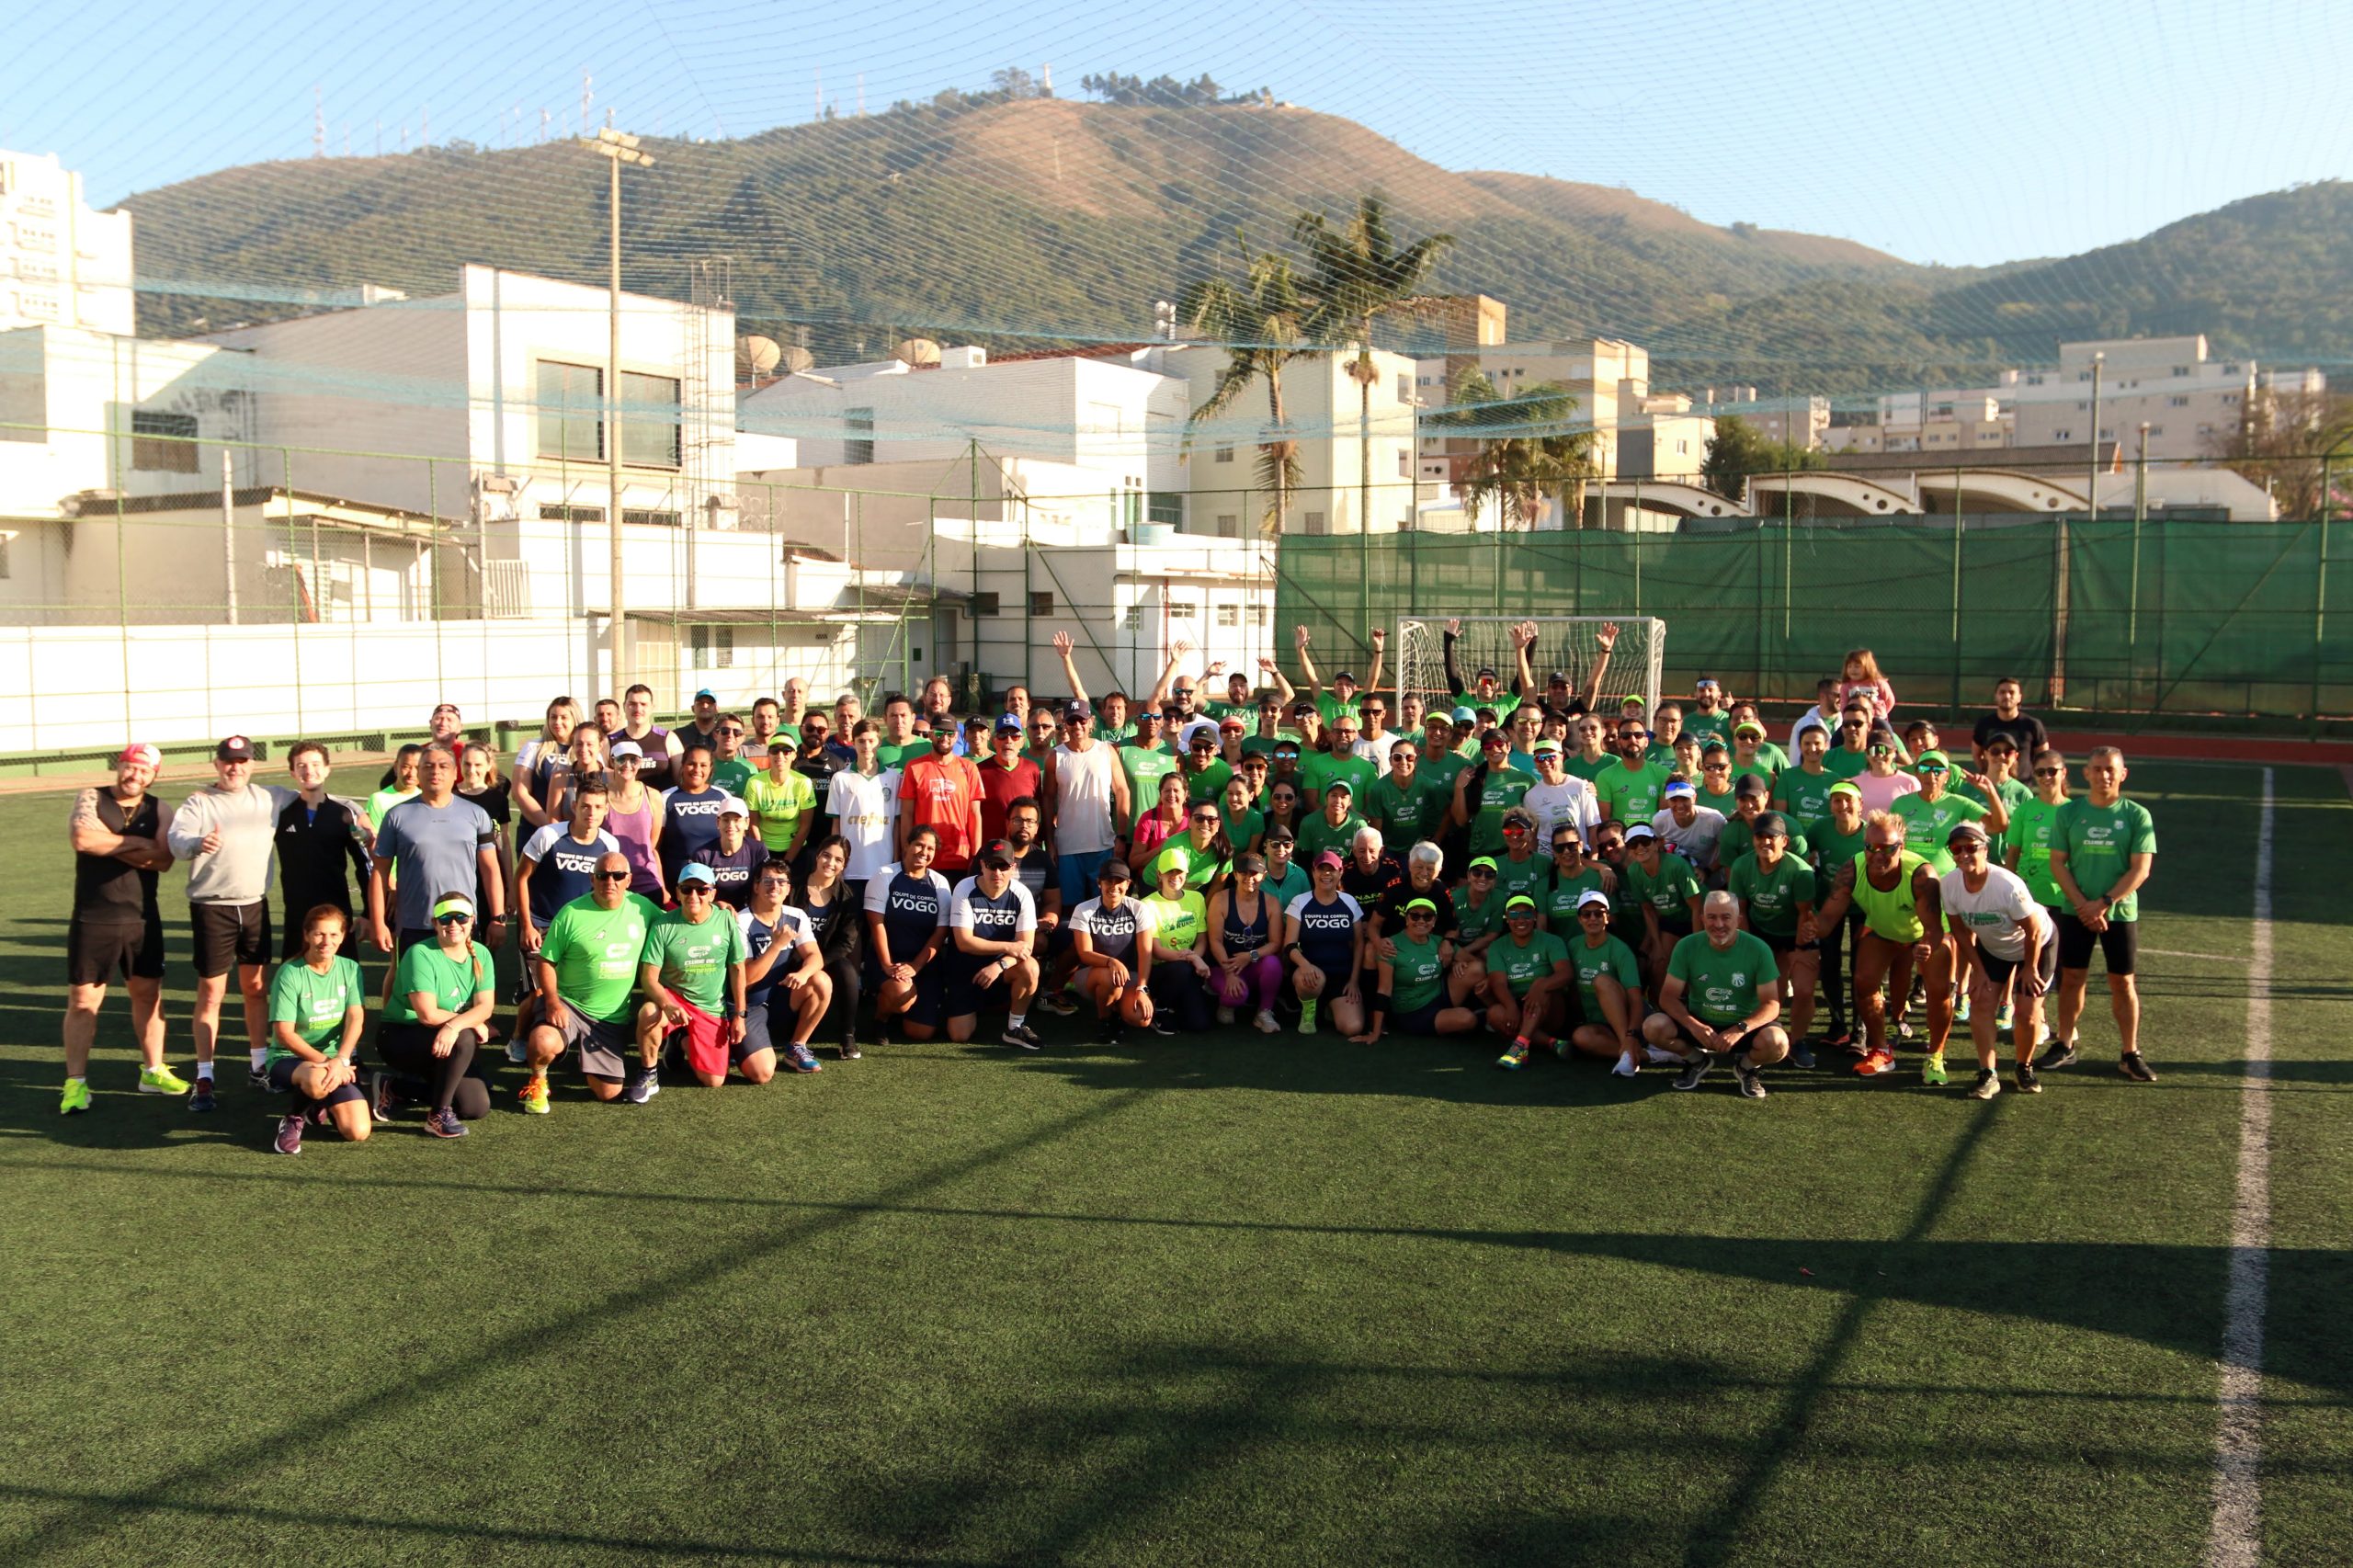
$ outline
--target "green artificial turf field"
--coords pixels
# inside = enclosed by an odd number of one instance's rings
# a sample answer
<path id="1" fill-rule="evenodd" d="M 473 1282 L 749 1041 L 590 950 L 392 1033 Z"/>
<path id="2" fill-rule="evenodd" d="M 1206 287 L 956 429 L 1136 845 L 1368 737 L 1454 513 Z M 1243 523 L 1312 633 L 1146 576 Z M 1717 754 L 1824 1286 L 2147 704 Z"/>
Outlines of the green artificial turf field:
<path id="1" fill-rule="evenodd" d="M 2131 787 L 2156 813 L 2162 850 L 2143 926 L 2152 1088 L 2118 1077 L 2104 997 L 2096 988 L 2082 1066 L 2052 1074 L 2043 1096 L 1968 1101 L 1962 1047 L 1949 1090 L 1833 1073 L 1771 1072 L 1772 1098 L 1745 1103 L 1721 1071 L 1696 1095 L 1548 1060 L 1498 1073 L 1492 1045 L 1222 1035 L 1097 1049 L 1054 1018 L 1040 1058 L 992 1045 L 892 1047 L 759 1090 L 670 1087 L 647 1108 L 593 1106 L 569 1083 L 544 1120 L 515 1112 L 504 1065 L 495 1112 L 461 1143 L 436 1142 L 409 1117 L 356 1149 L 318 1135 L 298 1160 L 265 1154 L 271 1109 L 232 1060 L 218 1116 L 135 1095 L 120 998 L 109 1001 L 88 1116 L 59 1118 L 57 1026 L 68 889 L 61 796 L 0 799 L 0 852 L 26 883 L 0 926 L 0 1401 L 11 1458 L 0 1473 L 0 1561 L 13 1562 L 1404 1562 L 2194 1564 L 2211 1517 L 2219 1350 L 2242 1096 L 2259 768 L 2147 765 Z M 2336 1317 L 2353 1294 L 2347 871 L 2353 812 L 2335 769 L 2278 770 L 2272 1224 L 2262 1483 L 2267 1562 L 2346 1562 L 2353 1493 L 2353 1369 Z M 187 1071 L 187 936 L 172 876 L 172 1060 Z"/>

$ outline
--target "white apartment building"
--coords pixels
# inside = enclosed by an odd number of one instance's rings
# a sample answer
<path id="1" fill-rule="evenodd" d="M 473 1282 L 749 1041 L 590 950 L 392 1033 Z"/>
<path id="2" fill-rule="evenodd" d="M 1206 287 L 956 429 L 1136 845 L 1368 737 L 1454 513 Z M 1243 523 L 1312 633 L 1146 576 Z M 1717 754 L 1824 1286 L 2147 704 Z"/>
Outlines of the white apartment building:
<path id="1" fill-rule="evenodd" d="M 1425 359 L 1416 367 L 1419 392 L 1431 407 L 1444 406 L 1450 392 L 1445 366 L 1472 358 L 1503 398 L 1547 382 L 1564 386 L 1577 403 L 1576 418 L 1594 430 L 1593 458 L 1602 480 L 1692 480 L 1699 472 L 1715 421 L 1686 394 L 1653 392 L 1647 350 L 1628 341 L 1593 338 L 1482 346 L 1447 359 Z M 1447 451 L 1446 437 L 1425 437 L 1421 447 L 1425 460 Z"/>
<path id="2" fill-rule="evenodd" d="M 62 168 L 56 157 L 0 150 L 0 331 L 24 326 L 79 327 L 128 335 L 134 330 L 131 215 L 125 211 L 95 212 L 85 203 L 80 174 Z"/>

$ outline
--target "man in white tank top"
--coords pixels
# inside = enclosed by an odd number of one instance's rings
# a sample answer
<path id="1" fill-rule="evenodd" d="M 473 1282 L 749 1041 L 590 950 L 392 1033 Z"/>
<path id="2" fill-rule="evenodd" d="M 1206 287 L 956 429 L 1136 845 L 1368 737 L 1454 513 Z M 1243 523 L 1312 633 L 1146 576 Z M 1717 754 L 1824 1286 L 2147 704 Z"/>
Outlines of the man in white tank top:
<path id="1" fill-rule="evenodd" d="M 1045 792 L 1053 812 L 1051 831 L 1058 857 L 1057 873 L 1065 908 L 1074 908 L 1093 893 L 1097 871 L 1115 848 L 1117 839 L 1132 814 L 1126 778 L 1114 748 L 1093 738 L 1091 706 L 1082 699 L 1066 703 L 1063 711 L 1063 742 L 1049 757 L 1045 770 Z"/>

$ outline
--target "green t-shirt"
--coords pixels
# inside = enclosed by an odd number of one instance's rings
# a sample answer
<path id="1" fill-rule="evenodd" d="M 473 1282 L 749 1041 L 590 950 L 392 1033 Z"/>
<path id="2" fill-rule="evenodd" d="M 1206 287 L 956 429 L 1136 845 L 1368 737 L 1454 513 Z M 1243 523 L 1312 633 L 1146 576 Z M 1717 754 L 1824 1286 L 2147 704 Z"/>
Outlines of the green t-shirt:
<path id="1" fill-rule="evenodd" d="M 1735 817 L 1727 821 L 1717 845 L 1718 866 L 1728 871 L 1733 861 L 1754 852 L 1754 830 L 1748 823 Z M 1802 859 L 1809 859 L 1809 838 L 1798 827 L 1797 821 L 1790 820 L 1791 834 L 1787 850 Z"/>
<path id="2" fill-rule="evenodd" d="M 1794 940 L 1797 929 L 1799 903 L 1816 903 L 1817 880 L 1813 871 L 1793 849 L 1787 851 L 1770 873 L 1763 869 L 1752 853 L 1733 865 L 1728 879 L 1728 890 L 1744 903 L 1750 926 L 1758 931 Z"/>
<path id="3" fill-rule="evenodd" d="M 1825 754 L 1824 765 L 1826 771 L 1840 780 L 1857 778 L 1868 770 L 1869 759 L 1867 752 L 1848 750 L 1843 746 L 1834 746 Z"/>
<path id="4" fill-rule="evenodd" d="M 1688 709 L 1683 715 L 1679 733 L 1701 738 L 1703 742 L 1711 738 L 1722 740 L 1729 746 L 1733 722 L 1729 711 L 1708 713 Z"/>
<path id="5" fill-rule="evenodd" d="M 381 831 L 385 814 L 394 806 L 417 797 L 422 791 L 415 787 L 405 790 L 388 788 L 377 790 L 369 797 L 366 809 L 371 824 Z"/>
<path id="6" fill-rule="evenodd" d="M 1599 869 L 1588 862 L 1577 872 L 1563 879 L 1555 867 L 1540 902 L 1549 930 L 1565 940 L 1577 939 L 1581 929 L 1576 922 L 1575 910 L 1578 899 L 1586 891 L 1604 891 Z"/>
<path id="7" fill-rule="evenodd" d="M 1658 857 L 1658 870 L 1654 876 L 1646 872 L 1639 861 L 1630 854 L 1625 863 L 1622 881 L 1636 897 L 1649 904 L 1656 913 L 1662 927 L 1670 931 L 1688 931 L 1693 927 L 1688 901 L 1703 891 L 1691 864 L 1675 852 L 1663 850 Z"/>
<path id="8" fill-rule="evenodd" d="M 1596 780 L 1603 770 L 1615 765 L 1617 760 L 1606 752 L 1597 758 L 1586 759 L 1580 751 L 1564 754 L 1563 769 L 1568 776 L 1579 778 L 1590 783 Z"/>
<path id="9" fill-rule="evenodd" d="M 808 778 L 789 768 L 780 782 L 766 773 L 756 774 L 738 793 L 756 817 L 761 841 L 770 851 L 779 853 L 789 846 L 802 817 L 816 809 L 813 783 Z"/>
<path id="10" fill-rule="evenodd" d="M 1606 1026 L 1606 1015 L 1600 1004 L 1594 982 L 1604 972 L 1613 976 L 1630 997 L 1640 986 L 1639 967 L 1631 949 L 1613 935 L 1606 935 L 1597 949 L 1580 937 L 1569 944 L 1569 956 L 1576 975 L 1579 994 L 1587 1022 Z M 1639 1025 L 1639 1018 L 1630 1021 Z"/>
<path id="11" fill-rule="evenodd" d="M 1307 872 L 1295 861 L 1285 868 L 1281 877 L 1278 879 L 1270 860 L 1267 873 L 1262 887 L 1262 894 L 1271 900 L 1277 912 L 1287 910 L 1293 900 L 1313 891 L 1312 880 Z"/>
<path id="12" fill-rule="evenodd" d="M 354 1004 L 365 1006 L 366 993 L 356 961 L 339 955 L 331 960 L 327 972 L 320 974 L 300 960 L 283 963 L 273 978 L 269 993 L 268 1023 L 292 1023 L 297 1037 L 324 1054 L 333 1056 L 338 1051 L 347 1011 Z M 265 1046 L 267 1062 L 271 1064 L 297 1054 L 278 1042 L 274 1027 Z"/>
<path id="13" fill-rule="evenodd" d="M 1166 840 L 1161 853 L 1175 852 L 1187 865 L 1187 883 L 1188 890 L 1196 892 L 1206 888 L 1218 872 L 1229 863 L 1225 858 L 1216 854 L 1214 845 L 1205 849 L 1195 846 L 1189 829 Z"/>
<path id="14" fill-rule="evenodd" d="M 1718 950 L 1703 931 L 1685 937 L 1675 946 L 1668 963 L 1667 976 L 1685 982 L 1684 1007 L 1695 1017 L 1712 1026 L 1735 1025 L 1757 1009 L 1760 990 L 1779 985 L 1777 962 L 1771 950 L 1756 934 L 1737 931 L 1728 950 Z"/>
<path id="15" fill-rule="evenodd" d="M 2032 789 L 2021 780 L 2014 778 L 2005 779 L 1998 785 L 1995 792 L 2004 806 L 2006 816 L 2014 818 L 2022 805 L 2035 798 Z M 2010 830 L 2006 827 L 2004 833 L 1993 836 L 1992 856 L 1996 864 L 2001 862 L 2010 840 Z M 1954 792 L 1983 803 L 1988 803 L 1984 794 L 1963 779 L 1951 785 Z"/>
<path id="16" fill-rule="evenodd" d="M 651 925 L 661 914 L 656 904 L 641 895 L 631 893 L 617 909 L 604 909 L 587 894 L 563 906 L 550 923 L 542 941 L 541 957 L 555 968 L 559 994 L 566 1006 L 593 1019 L 608 1023 L 623 1021 L 633 1010 L 639 962 Z"/>
<path id="17" fill-rule="evenodd" d="M 1442 939 L 1434 934 L 1426 943 L 1416 943 L 1402 934 L 1392 937 L 1396 953 L 1389 961 L 1392 968 L 1391 1010 L 1394 1013 L 1414 1013 L 1436 1001 L 1443 989 L 1447 969 L 1441 957 Z"/>
<path id="18" fill-rule="evenodd" d="M 1737 795 L 1731 789 L 1721 792 L 1712 792 L 1702 787 L 1698 790 L 1696 797 L 1697 805 L 1717 811 L 1728 823 L 1737 815 Z"/>
<path id="19" fill-rule="evenodd" d="M 1841 779 L 1826 768 L 1820 772 L 1810 772 L 1801 768 L 1780 772 L 1776 778 L 1775 807 L 1799 824 L 1810 823 L 1828 817 L 1828 790 Z"/>
<path id="20" fill-rule="evenodd" d="M 2122 798 L 2107 807 L 2095 806 L 2086 796 L 2073 797 L 2060 812 L 2051 835 L 2052 847 L 2066 854 L 2073 881 L 2086 898 L 2098 898 L 2124 876 L 2130 855 L 2156 852 L 2152 815 L 2137 801 Z M 2108 911 L 2110 921 L 2128 922 L 2137 919 L 2137 892 L 2120 900 Z"/>
<path id="21" fill-rule="evenodd" d="M 1514 768 L 1488 767 L 1473 800 L 1465 782 L 1465 802 L 1471 819 L 1470 852 L 1472 857 L 1494 856 L 1500 861 L 1503 855 L 1502 819 L 1506 811 L 1520 804 L 1529 790 L 1537 782 L 1532 776 Z"/>
<path id="22" fill-rule="evenodd" d="M 1939 876 L 1955 868 L 1945 841 L 1952 828 L 1964 821 L 1975 822 L 1986 815 L 1986 808 L 1975 800 L 1949 791 L 1931 803 L 1922 792 L 1898 798 L 1890 809 L 1904 824 L 1907 848 L 1927 859 Z"/>
<path id="23" fill-rule="evenodd" d="M 1352 786 L 1352 808 L 1361 810 L 1380 772 L 1370 761 L 1352 754 L 1337 756 L 1323 752 L 1302 753 L 1300 767 L 1302 787 L 1319 803 L 1324 790 L 1335 779 L 1345 778 Z"/>
<path id="24" fill-rule="evenodd" d="M 1219 809 L 1225 834 L 1233 851 L 1238 854 L 1254 847 L 1265 830 L 1265 813 L 1255 808 L 1246 809 L 1237 815 L 1221 802 Z"/>
<path id="25" fill-rule="evenodd" d="M 1329 690 L 1317 690 L 1313 699 L 1322 718 L 1323 724 L 1328 728 L 1343 712 L 1356 717 L 1364 694 L 1359 690 L 1356 696 L 1345 702 Z"/>
<path id="26" fill-rule="evenodd" d="M 729 966 L 745 961 L 745 949 L 741 925 L 726 912 L 715 910 L 698 925 L 678 913 L 663 914 L 650 927 L 639 962 L 656 964 L 662 984 L 705 1012 L 718 1015 L 728 1001 L 727 972 Z"/>
<path id="27" fill-rule="evenodd" d="M 469 943 L 470 955 L 446 955 L 434 941 L 428 940 L 411 946 L 398 961 L 390 1000 L 383 1015 L 387 1022 L 415 1023 L 421 1019 L 408 999 L 413 993 L 428 993 L 444 1012 L 464 1012 L 478 993 L 494 988 L 492 955 L 480 943 Z"/>
<path id="28" fill-rule="evenodd" d="M 1233 767 L 1221 757 L 1213 756 L 1207 767 L 1197 773 L 1187 767 L 1183 770 L 1188 785 L 1189 805 L 1218 801 L 1222 797 L 1226 784 L 1233 776 Z"/>
<path id="29" fill-rule="evenodd" d="M 1137 726 L 1131 721 L 1115 725 L 1108 723 L 1098 712 L 1092 722 L 1090 733 L 1093 739 L 1116 746 L 1123 745 L 1134 736 Z"/>
<path id="30" fill-rule="evenodd" d="M 710 779 L 712 786 L 740 796 L 745 795 L 746 784 L 760 771 L 756 765 L 747 759 L 740 757 L 714 761 Z"/>
<path id="31" fill-rule="evenodd" d="M 1441 822 L 1450 806 L 1455 782 L 1472 764 L 1470 759 L 1456 752 L 1449 750 L 1434 760 L 1424 755 L 1417 764 L 1416 778 L 1436 790 L 1439 796 L 1438 808 Z"/>
<path id="32" fill-rule="evenodd" d="M 2059 816 L 2069 801 L 2048 803 L 2032 795 L 2012 810 L 2010 823 L 2005 835 L 2007 845 L 2018 851 L 2017 870 L 2038 903 L 2052 908 L 2065 907 L 2065 898 L 2051 869 L 2051 847 Z"/>
<path id="33" fill-rule="evenodd" d="M 1474 908 L 1470 901 L 1468 885 L 1454 888 L 1450 895 L 1456 917 L 1458 940 L 1466 946 L 1502 930 L 1504 898 L 1499 892 L 1491 892 L 1485 902 Z"/>
<path id="34" fill-rule="evenodd" d="M 1207 923 L 1203 895 L 1189 890 L 1174 902 L 1155 892 L 1142 901 L 1149 911 L 1158 944 L 1173 951 L 1186 951 L 1194 948 L 1205 934 Z"/>
<path id="35" fill-rule="evenodd" d="M 1385 773 L 1370 786 L 1360 807 L 1369 819 L 1381 829 L 1387 843 L 1407 850 L 1417 841 L 1437 839 L 1443 831 L 1442 824 L 1450 803 L 1450 790 L 1443 790 L 1425 778 L 1417 764 L 1415 775 L 1402 788 L 1392 774 Z"/>
<path id="36" fill-rule="evenodd" d="M 1548 858 L 1531 853 L 1525 860 L 1517 860 L 1507 855 L 1496 857 L 1497 873 L 1495 895 L 1507 902 L 1513 896 L 1524 894 L 1536 900 L 1540 914 L 1547 902 L 1552 885 L 1552 863 Z"/>
<path id="37" fill-rule="evenodd" d="M 1321 811 L 1300 824 L 1296 831 L 1295 862 L 1312 863 L 1313 856 L 1325 849 L 1336 849 L 1345 858 L 1352 853 L 1355 835 L 1366 824 L 1363 818 L 1352 812 L 1338 825 L 1332 824 Z"/>
<path id="38" fill-rule="evenodd" d="M 907 761 L 928 755 L 932 749 L 930 740 L 923 737 L 915 737 L 904 744 L 894 744 L 883 739 L 878 746 L 878 757 L 883 767 L 903 768 Z"/>
<path id="39" fill-rule="evenodd" d="M 1621 760 L 1600 771 L 1593 780 L 1603 817 L 1630 824 L 1650 822 L 1659 810 L 1663 791 L 1671 776 L 1667 767 L 1653 762 L 1639 768 L 1627 768 Z"/>
<path id="40" fill-rule="evenodd" d="M 1258 705 L 1254 698 L 1245 698 L 1241 703 L 1224 699 L 1211 699 L 1200 704 L 1200 710 L 1204 716 L 1221 721 L 1229 716 L 1240 717 L 1247 722 L 1255 722 Z"/>
<path id="41" fill-rule="evenodd" d="M 1146 749 L 1132 744 L 1121 743 L 1116 754 L 1129 782 L 1131 805 L 1135 815 L 1141 817 L 1157 805 L 1159 798 L 1159 780 L 1177 768 L 1178 763 L 1173 753 L 1164 749 Z"/>
<path id="42" fill-rule="evenodd" d="M 1486 949 L 1488 972 L 1504 974 L 1514 997 L 1524 997 L 1536 983 L 1551 974 L 1554 966 L 1568 960 L 1567 948 L 1558 936 L 1540 930 L 1532 932 L 1526 946 L 1519 945 L 1507 931 Z"/>
<path id="43" fill-rule="evenodd" d="M 1245 755 L 1266 755 L 1270 756 L 1277 746 L 1286 741 L 1298 744 L 1301 740 L 1296 731 L 1287 726 L 1279 726 L 1276 735 L 1269 737 L 1252 733 L 1245 737 L 1241 744 L 1241 749 Z"/>

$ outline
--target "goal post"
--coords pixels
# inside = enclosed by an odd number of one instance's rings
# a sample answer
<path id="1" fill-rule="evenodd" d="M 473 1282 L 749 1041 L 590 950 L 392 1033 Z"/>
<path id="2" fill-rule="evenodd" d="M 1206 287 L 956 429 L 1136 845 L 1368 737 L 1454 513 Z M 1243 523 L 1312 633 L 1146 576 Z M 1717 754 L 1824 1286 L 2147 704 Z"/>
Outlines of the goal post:
<path id="1" fill-rule="evenodd" d="M 1427 710 L 1456 703 L 1444 666 L 1444 637 L 1450 624 L 1461 628 L 1456 648 L 1456 665 L 1466 687 L 1475 692 L 1479 669 L 1495 669 L 1499 691 L 1511 693 L 1518 676 L 1518 653 L 1511 637 L 1512 628 L 1531 623 L 1538 631 L 1531 672 L 1540 687 L 1553 669 L 1567 672 L 1574 690 L 1581 694 L 1600 654 L 1595 634 L 1611 623 L 1620 629 L 1594 708 L 1597 712 L 1614 714 L 1620 700 L 1631 696 L 1643 699 L 1646 714 L 1657 709 L 1663 673 L 1665 621 L 1657 617 L 1548 617 L 1467 616 L 1459 618 L 1402 617 L 1395 627 L 1393 654 L 1397 690 L 1420 695 Z"/>

